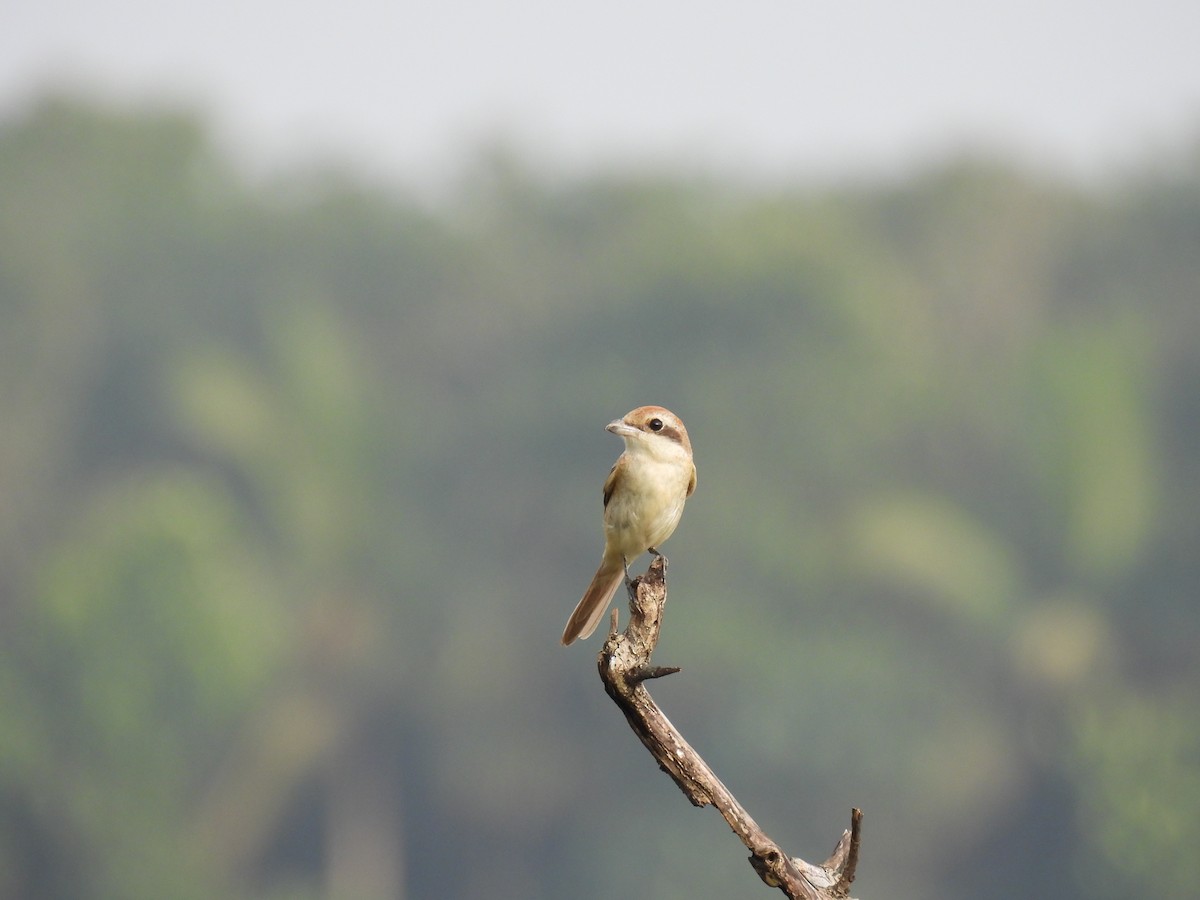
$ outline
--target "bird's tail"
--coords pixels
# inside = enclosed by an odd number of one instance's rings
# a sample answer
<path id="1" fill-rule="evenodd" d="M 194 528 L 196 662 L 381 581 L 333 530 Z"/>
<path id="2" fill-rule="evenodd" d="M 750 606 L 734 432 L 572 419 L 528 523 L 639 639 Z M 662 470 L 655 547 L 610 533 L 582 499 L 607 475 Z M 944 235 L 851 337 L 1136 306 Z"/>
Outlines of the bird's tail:
<path id="1" fill-rule="evenodd" d="M 606 555 L 587 589 L 569 619 L 561 639 L 562 645 L 568 645 L 578 638 L 587 638 L 592 634 L 607 611 L 611 600 L 618 587 L 622 582 L 624 574 L 624 567 L 621 559 L 611 559 Z"/>

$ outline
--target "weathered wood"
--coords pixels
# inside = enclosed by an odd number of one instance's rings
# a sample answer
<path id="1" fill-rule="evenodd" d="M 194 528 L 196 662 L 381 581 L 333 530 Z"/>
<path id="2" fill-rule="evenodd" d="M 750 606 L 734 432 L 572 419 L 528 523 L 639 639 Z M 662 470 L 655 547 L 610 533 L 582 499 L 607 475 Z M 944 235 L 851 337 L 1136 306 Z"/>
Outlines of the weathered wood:
<path id="1" fill-rule="evenodd" d="M 646 574 L 634 580 L 630 594 L 630 622 L 624 632 L 618 632 L 617 611 L 613 611 L 610 633 L 598 656 L 598 668 L 607 693 L 621 710 L 635 734 L 694 806 L 713 805 L 752 854 L 749 861 L 764 883 L 795 900 L 846 900 L 854 877 L 859 853 L 862 813 L 853 809 L 851 827 L 843 833 L 832 855 L 819 866 L 788 856 L 761 828 L 667 718 L 645 688 L 645 681 L 680 671 L 675 667 L 651 666 L 651 655 L 658 641 L 667 594 L 664 556 L 654 558 Z"/>

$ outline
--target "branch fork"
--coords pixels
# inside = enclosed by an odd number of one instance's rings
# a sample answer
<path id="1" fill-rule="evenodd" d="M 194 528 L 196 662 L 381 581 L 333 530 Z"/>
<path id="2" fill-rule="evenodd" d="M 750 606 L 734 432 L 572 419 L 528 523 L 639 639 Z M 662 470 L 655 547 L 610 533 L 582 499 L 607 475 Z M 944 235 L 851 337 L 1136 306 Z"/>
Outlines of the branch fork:
<path id="1" fill-rule="evenodd" d="M 641 742 L 694 806 L 714 805 L 751 854 L 749 861 L 763 882 L 795 900 L 847 900 L 855 874 L 860 846 L 862 811 L 853 809 L 850 828 L 844 831 L 831 856 L 818 866 L 787 855 L 754 820 L 660 710 L 643 683 L 680 671 L 678 667 L 652 666 L 650 657 L 658 641 L 666 598 L 665 557 L 656 556 L 645 574 L 630 582 L 630 622 L 624 632 L 618 632 L 618 611 L 613 609 L 610 632 L 598 656 L 598 669 L 607 694 L 614 701 Z"/>

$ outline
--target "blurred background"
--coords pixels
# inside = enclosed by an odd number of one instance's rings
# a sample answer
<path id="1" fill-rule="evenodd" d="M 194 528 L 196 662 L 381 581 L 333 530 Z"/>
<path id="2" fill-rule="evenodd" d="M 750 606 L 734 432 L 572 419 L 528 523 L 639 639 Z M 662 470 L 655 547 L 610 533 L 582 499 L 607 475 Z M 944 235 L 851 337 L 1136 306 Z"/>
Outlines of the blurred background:
<path id="1" fill-rule="evenodd" d="M 823 860 L 858 805 L 867 812 L 856 896 L 896 900 L 1193 897 L 1200 872 L 1200 216 L 1200 6 L 1170 2 L 656 5 L 284 3 L 182 5 L 103 1 L 9 5 L 0 32 L 0 898 L 719 898 L 768 896 L 717 813 L 693 810 L 640 746 L 600 687 L 594 666 L 599 640 L 561 649 L 557 636 L 600 556 L 600 486 L 621 445 L 602 426 L 640 403 L 668 405 L 686 421 L 696 449 L 700 486 L 668 547 L 672 593 L 657 661 L 684 667 L 652 692 L 767 832 L 795 855 Z"/>

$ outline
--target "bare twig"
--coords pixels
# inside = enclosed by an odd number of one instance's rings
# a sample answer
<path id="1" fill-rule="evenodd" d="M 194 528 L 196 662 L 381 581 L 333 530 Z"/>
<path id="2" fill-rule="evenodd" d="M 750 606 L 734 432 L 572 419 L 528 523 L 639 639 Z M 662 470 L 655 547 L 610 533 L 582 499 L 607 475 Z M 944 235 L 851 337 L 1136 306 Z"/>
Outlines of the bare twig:
<path id="1" fill-rule="evenodd" d="M 644 681 L 680 671 L 675 667 L 657 667 L 650 664 L 651 654 L 658 641 L 663 608 L 666 602 L 665 557 L 655 557 L 646 574 L 634 580 L 630 600 L 631 622 L 622 634 L 617 631 L 617 612 L 613 612 L 610 633 L 598 657 L 598 668 L 607 693 L 620 708 L 634 732 L 694 806 L 714 805 L 751 853 L 750 862 L 765 884 L 775 887 L 794 900 L 846 900 L 855 872 L 859 853 L 862 811 L 853 809 L 851 828 L 843 833 L 832 855 L 819 866 L 789 856 L 766 834 L 661 711 L 644 686 Z"/>

